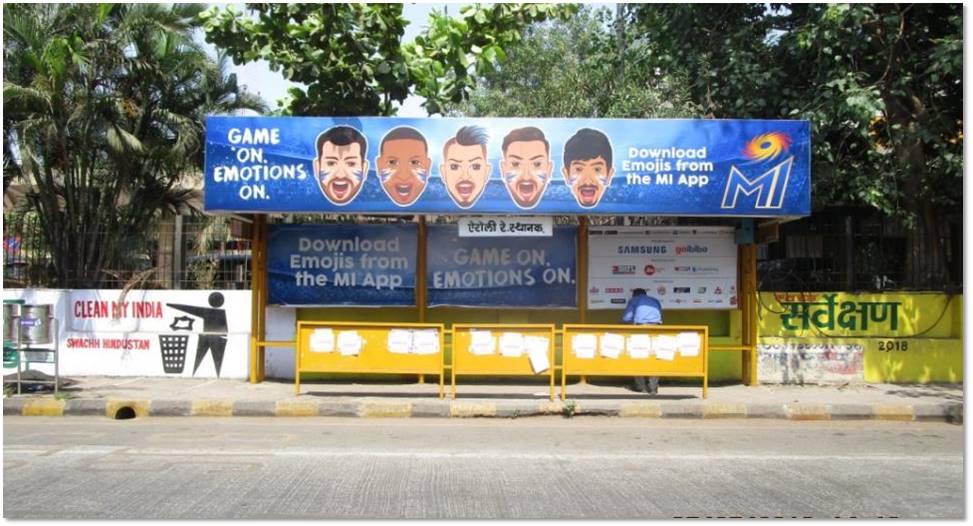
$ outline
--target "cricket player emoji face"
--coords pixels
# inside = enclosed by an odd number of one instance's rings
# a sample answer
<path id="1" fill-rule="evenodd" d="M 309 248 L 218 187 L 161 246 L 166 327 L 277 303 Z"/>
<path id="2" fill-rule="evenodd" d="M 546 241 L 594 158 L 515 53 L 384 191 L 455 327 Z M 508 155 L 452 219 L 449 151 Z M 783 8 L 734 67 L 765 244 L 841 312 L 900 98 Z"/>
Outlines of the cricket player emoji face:
<path id="1" fill-rule="evenodd" d="M 532 127 L 526 127 L 511 131 L 503 141 L 503 154 L 501 160 L 501 173 L 505 187 L 516 205 L 524 210 L 535 207 L 543 195 L 551 178 L 553 165 L 549 155 L 549 145 L 540 129 Z"/>
<path id="2" fill-rule="evenodd" d="M 380 147 L 380 154 L 376 161 L 378 175 L 383 189 L 392 201 L 400 206 L 408 206 L 415 202 L 426 188 L 431 164 L 425 138 L 415 129 L 407 127 L 400 127 L 392 130 L 385 136 Z"/>
<path id="3" fill-rule="evenodd" d="M 598 130 L 584 128 L 579 130 L 565 143 L 563 161 L 561 170 L 565 181 L 578 204 L 584 208 L 593 208 L 598 204 L 609 186 L 614 173 L 612 162 L 612 148 L 607 136 Z"/>
<path id="4" fill-rule="evenodd" d="M 353 128 L 346 126 L 336 126 L 318 136 L 316 147 L 318 156 L 313 162 L 317 182 L 324 195 L 331 203 L 341 206 L 348 204 L 356 197 L 361 189 L 368 171 L 368 161 L 366 160 L 367 144 L 363 135 Z"/>
<path id="5" fill-rule="evenodd" d="M 459 129 L 455 137 L 450 139 L 444 146 L 443 155 L 443 161 L 440 167 L 440 173 L 449 196 L 461 208 L 470 208 L 478 200 L 486 186 L 491 172 L 491 166 L 487 161 L 487 151 L 486 147 L 487 135 L 482 128 L 474 126 L 466 126 Z"/>

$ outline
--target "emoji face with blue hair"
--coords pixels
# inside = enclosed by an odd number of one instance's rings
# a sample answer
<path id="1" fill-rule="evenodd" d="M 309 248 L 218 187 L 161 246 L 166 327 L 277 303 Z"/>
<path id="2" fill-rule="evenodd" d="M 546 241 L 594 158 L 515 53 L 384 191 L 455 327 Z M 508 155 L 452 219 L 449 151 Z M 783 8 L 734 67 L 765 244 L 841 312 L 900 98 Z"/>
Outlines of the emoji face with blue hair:
<path id="1" fill-rule="evenodd" d="M 425 138 L 415 129 L 403 126 L 394 129 L 387 133 L 381 143 L 379 155 L 376 161 L 376 170 L 384 191 L 394 203 L 400 206 L 410 206 L 421 196 L 427 185 L 431 163 Z"/>

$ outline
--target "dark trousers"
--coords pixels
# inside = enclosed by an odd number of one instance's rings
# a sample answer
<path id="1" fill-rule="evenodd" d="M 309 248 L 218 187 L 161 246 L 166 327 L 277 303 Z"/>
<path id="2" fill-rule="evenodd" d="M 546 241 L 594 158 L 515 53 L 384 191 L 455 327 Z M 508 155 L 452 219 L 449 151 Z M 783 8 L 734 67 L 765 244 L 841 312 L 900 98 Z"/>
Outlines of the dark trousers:
<path id="1" fill-rule="evenodd" d="M 634 382 L 634 389 L 639 392 L 644 392 L 650 394 L 658 394 L 659 377 L 639 377 L 635 377 Z"/>

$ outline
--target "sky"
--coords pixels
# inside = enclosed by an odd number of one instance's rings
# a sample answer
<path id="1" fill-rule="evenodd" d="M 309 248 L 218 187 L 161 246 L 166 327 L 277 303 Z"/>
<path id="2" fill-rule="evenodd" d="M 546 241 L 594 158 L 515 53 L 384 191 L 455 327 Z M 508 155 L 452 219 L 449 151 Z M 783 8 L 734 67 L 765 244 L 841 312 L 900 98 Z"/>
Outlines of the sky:
<path id="1" fill-rule="evenodd" d="M 281 73 L 271 71 L 267 61 L 259 61 L 240 65 L 233 64 L 229 71 L 237 74 L 238 83 L 246 87 L 249 92 L 259 94 L 272 109 L 277 107 L 276 101 L 284 97 L 289 87 L 298 85 L 284 79 Z M 410 22 L 405 29 L 404 41 L 410 41 L 424 29 L 429 13 L 435 8 L 442 10 L 447 5 L 440 3 L 409 3 L 404 6 L 403 15 Z M 410 96 L 403 103 L 397 115 L 404 117 L 427 117 L 426 112 L 421 106 L 423 99 L 416 96 Z M 201 31 L 196 38 L 214 58 L 217 52 L 214 46 L 205 42 Z M 244 4 L 214 4 L 223 9 L 231 5 L 238 11 L 244 11 Z M 449 11 L 456 13 L 461 4 L 452 4 L 448 6 Z"/>

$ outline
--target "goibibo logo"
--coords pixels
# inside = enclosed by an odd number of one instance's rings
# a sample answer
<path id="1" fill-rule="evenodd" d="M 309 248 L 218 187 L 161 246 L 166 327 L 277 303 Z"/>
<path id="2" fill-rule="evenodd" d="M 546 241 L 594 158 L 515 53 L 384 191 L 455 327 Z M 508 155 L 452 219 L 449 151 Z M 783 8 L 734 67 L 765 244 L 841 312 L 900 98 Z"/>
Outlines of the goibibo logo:
<path id="1" fill-rule="evenodd" d="M 789 149 L 791 140 L 788 135 L 780 132 L 774 132 L 758 136 L 751 140 L 743 151 L 743 155 L 759 167 L 758 170 L 747 169 L 751 174 L 759 170 L 764 171 L 755 177 L 749 177 L 735 165 L 731 166 L 721 205 L 723 209 L 736 209 L 739 195 L 755 196 L 754 209 L 778 209 L 782 208 L 794 160 L 793 155 L 767 169 L 766 166 Z"/>

